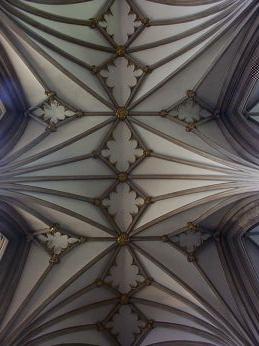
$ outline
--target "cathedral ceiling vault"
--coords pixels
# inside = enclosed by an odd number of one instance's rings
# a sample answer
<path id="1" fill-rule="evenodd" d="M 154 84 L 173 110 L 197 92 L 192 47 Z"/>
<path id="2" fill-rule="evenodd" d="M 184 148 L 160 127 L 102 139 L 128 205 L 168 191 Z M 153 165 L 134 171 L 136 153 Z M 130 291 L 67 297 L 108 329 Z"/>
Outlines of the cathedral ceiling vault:
<path id="1" fill-rule="evenodd" d="M 258 134 L 259 130 L 258 45 L 259 3 L 254 0 L 0 0 L 0 7 L 0 232 L 0 346 L 65 345 L 104 345 L 254 346 L 259 344 L 259 290 L 258 286 L 259 214 Z"/>

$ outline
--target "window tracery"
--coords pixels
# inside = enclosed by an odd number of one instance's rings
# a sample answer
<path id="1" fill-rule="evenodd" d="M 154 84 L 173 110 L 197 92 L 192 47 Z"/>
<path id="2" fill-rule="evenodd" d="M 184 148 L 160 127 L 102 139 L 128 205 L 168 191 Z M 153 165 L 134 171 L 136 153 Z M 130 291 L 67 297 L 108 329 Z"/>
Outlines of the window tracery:
<path id="1" fill-rule="evenodd" d="M 6 112 L 6 109 L 2 101 L 1 100 L 0 98 L 0 120 L 3 118 Z"/>
<path id="2" fill-rule="evenodd" d="M 7 247 L 8 243 L 8 239 L 1 233 L 0 234 L 0 262 L 3 257 Z"/>

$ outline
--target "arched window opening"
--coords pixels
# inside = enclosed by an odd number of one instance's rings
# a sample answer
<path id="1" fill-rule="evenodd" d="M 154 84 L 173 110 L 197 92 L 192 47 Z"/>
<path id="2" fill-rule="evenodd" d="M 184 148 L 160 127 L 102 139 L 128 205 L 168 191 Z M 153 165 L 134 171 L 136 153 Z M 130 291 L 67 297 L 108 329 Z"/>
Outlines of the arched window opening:
<path id="1" fill-rule="evenodd" d="M 2 101 L 1 100 L 0 98 L 0 119 L 2 119 L 6 112 L 6 109 Z"/>
<path id="2" fill-rule="evenodd" d="M 1 232 L 0 235 L 0 260 L 1 260 L 4 254 L 8 244 L 8 240 Z"/>

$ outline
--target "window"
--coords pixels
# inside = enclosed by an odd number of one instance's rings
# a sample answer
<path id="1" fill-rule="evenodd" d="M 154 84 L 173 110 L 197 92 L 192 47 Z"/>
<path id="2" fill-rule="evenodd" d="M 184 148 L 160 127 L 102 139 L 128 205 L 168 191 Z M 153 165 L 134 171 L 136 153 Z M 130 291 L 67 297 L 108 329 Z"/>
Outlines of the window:
<path id="1" fill-rule="evenodd" d="M 0 119 L 2 119 L 2 118 L 5 114 L 6 113 L 6 109 L 2 101 L 0 99 Z"/>
<path id="2" fill-rule="evenodd" d="M 8 244 L 8 240 L 4 235 L 0 233 L 0 260 L 1 260 L 4 254 Z"/>

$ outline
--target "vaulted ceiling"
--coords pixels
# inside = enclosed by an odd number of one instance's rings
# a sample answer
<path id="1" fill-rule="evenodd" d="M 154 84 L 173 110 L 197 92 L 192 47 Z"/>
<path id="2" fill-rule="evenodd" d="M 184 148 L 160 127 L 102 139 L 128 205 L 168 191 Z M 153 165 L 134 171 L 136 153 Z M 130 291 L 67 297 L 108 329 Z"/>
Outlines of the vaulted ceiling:
<path id="1" fill-rule="evenodd" d="M 258 254 L 259 248 L 259 175 L 258 171 L 259 99 L 259 4 L 257 0 L 0 0 L 0 196 L 0 346 L 63 345 L 104 345 L 254 346 L 259 344 L 258 322 L 259 318 Z"/>

